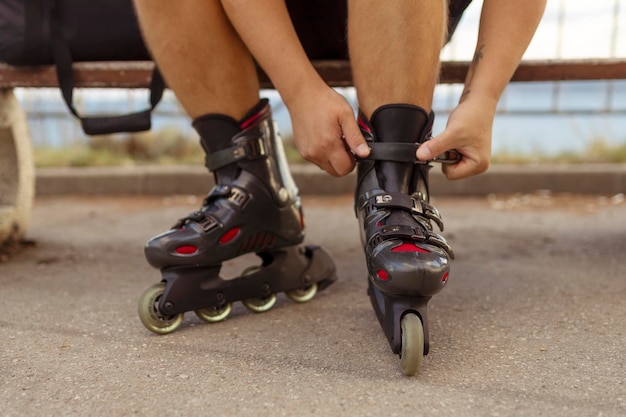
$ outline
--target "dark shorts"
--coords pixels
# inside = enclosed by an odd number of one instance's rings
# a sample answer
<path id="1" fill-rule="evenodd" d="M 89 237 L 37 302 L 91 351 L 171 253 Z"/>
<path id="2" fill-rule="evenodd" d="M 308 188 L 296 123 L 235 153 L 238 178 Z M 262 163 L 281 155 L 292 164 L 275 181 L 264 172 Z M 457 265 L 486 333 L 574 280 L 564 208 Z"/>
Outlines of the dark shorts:
<path id="1" fill-rule="evenodd" d="M 285 0 L 294 25 L 301 42 L 310 59 L 348 59 L 348 50 L 346 36 L 347 8 L 347 1 L 343 0 Z M 472 0 L 450 0 L 449 9 L 448 32 L 450 37 L 453 33 L 464 11 Z"/>

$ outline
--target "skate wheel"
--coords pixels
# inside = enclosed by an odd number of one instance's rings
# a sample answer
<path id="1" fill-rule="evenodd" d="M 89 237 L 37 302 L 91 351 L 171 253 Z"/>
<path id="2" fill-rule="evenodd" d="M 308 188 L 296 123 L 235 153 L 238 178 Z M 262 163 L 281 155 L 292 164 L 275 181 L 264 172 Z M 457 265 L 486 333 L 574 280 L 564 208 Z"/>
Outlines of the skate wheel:
<path id="1" fill-rule="evenodd" d="M 307 287 L 286 292 L 287 297 L 293 301 L 298 303 L 302 303 L 310 301 L 314 297 L 317 292 L 318 288 L 317 283 L 315 283 Z"/>
<path id="2" fill-rule="evenodd" d="M 269 296 L 262 298 L 256 298 L 244 300 L 242 302 L 246 308 L 256 313 L 259 313 L 267 311 L 273 307 L 277 300 L 276 294 L 270 294 Z"/>
<path id="3" fill-rule="evenodd" d="M 194 311 L 197 316 L 204 321 L 210 323 L 215 323 L 224 320 L 230 313 L 232 309 L 232 305 L 233 304 L 229 303 L 219 308 L 216 307 L 212 308 L 207 308 L 199 309 Z"/>
<path id="4" fill-rule="evenodd" d="M 419 317 L 415 314 L 409 313 L 402 318 L 401 323 L 402 344 L 400 358 L 400 365 L 403 372 L 409 376 L 415 375 L 419 369 L 424 355 L 424 335 L 422 323 Z"/>
<path id="5" fill-rule="evenodd" d="M 183 321 L 184 313 L 180 313 L 172 316 L 163 316 L 158 310 L 159 301 L 163 294 L 166 287 L 165 283 L 157 283 L 147 288 L 141 296 L 139 301 L 138 310 L 140 320 L 148 330 L 161 335 L 170 333 L 177 329 Z"/>

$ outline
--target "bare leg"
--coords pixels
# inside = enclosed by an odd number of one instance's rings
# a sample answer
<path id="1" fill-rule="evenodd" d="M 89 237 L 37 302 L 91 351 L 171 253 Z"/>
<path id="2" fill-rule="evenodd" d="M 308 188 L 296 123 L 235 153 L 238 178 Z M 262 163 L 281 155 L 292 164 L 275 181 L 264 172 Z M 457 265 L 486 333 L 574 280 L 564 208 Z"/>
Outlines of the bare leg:
<path id="1" fill-rule="evenodd" d="M 386 2 L 382 8 L 380 0 L 349 0 L 348 36 L 351 61 L 361 109 L 369 119 L 374 110 L 384 104 L 403 103 L 418 105 L 427 111 L 431 110 L 433 92 L 438 76 L 440 52 L 446 30 L 447 10 L 447 0 L 407 0 Z"/>
<path id="2" fill-rule="evenodd" d="M 145 39 L 166 81 L 190 116 L 194 118 L 211 113 L 225 114 L 238 120 L 258 102 L 259 83 L 253 58 L 227 18 L 219 0 L 187 0 L 179 2 L 143 0 L 136 0 L 135 3 Z"/>

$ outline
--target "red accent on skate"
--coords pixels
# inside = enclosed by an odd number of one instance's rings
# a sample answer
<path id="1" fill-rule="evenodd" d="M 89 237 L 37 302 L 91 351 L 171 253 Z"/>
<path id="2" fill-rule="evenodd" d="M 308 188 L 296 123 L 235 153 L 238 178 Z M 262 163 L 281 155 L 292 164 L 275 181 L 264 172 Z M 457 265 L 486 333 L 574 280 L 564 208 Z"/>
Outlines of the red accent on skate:
<path id="1" fill-rule="evenodd" d="M 387 272 L 386 271 L 381 269 L 377 271 L 377 277 L 382 281 L 387 281 L 389 280 L 389 276 Z"/>
<path id="2" fill-rule="evenodd" d="M 425 253 L 429 253 L 429 251 L 422 248 L 417 247 L 415 244 L 411 243 L 404 243 L 392 249 L 392 252 L 414 252 Z"/>
<path id="3" fill-rule="evenodd" d="M 447 281 L 449 276 L 449 273 L 447 272 L 445 272 L 442 278 L 442 282 L 444 285 Z"/>
<path id="4" fill-rule="evenodd" d="M 264 233 L 262 237 L 261 241 L 259 245 L 259 248 L 263 248 L 265 244 L 265 241 L 267 237 L 267 233 Z"/>
<path id="5" fill-rule="evenodd" d="M 252 125 L 260 118 L 261 118 L 263 112 L 259 112 L 241 123 L 240 127 L 243 129 L 245 129 Z"/>
<path id="6" fill-rule="evenodd" d="M 186 255 L 190 255 L 196 253 L 198 249 L 197 248 L 196 246 L 188 245 L 184 246 L 180 246 L 175 249 L 176 254 Z"/>
<path id="7" fill-rule="evenodd" d="M 225 244 L 229 242 L 239 234 L 240 228 L 238 227 L 234 227 L 236 228 L 231 229 L 224 234 L 219 240 L 220 245 L 221 244 Z"/>
<path id="8" fill-rule="evenodd" d="M 359 117 L 358 119 L 358 123 L 361 128 L 369 133 L 371 133 L 371 130 L 369 126 Z"/>

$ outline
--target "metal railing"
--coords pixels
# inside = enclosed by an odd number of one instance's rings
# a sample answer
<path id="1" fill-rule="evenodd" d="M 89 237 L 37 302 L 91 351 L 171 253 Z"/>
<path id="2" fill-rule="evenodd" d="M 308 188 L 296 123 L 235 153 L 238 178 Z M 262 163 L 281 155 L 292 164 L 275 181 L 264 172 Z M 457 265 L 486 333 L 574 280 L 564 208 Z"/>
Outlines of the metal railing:
<path id="1" fill-rule="evenodd" d="M 548 3 L 546 14 L 524 59 L 571 58 L 573 45 L 579 38 L 578 31 L 584 28 L 585 45 L 600 44 L 595 53 L 586 53 L 585 57 L 599 58 L 599 62 L 610 59 L 626 57 L 626 0 L 553 0 Z M 498 108 L 499 115 L 509 117 L 561 117 L 567 124 L 568 116 L 621 118 L 626 112 L 626 73 L 623 80 L 591 81 L 568 81 L 513 83 L 506 90 Z M 35 146 L 64 146 L 88 140 L 83 134 L 78 123 L 72 119 L 64 106 L 57 89 L 18 89 L 18 96 L 28 117 Z M 114 110 L 121 108 L 138 109 L 145 106 L 146 96 L 145 91 L 127 90 L 108 90 L 86 89 L 76 93 L 77 107 L 84 112 L 106 112 L 107 108 Z M 466 13 L 452 41 L 442 52 L 442 59 L 453 61 L 470 60 L 473 52 L 481 1 L 475 0 Z M 189 126 L 189 122 L 172 94 L 167 95 L 154 112 L 155 128 L 162 126 L 174 126 L 184 134 L 196 135 Z M 460 84 L 445 84 L 437 87 L 433 109 L 444 119 L 457 102 L 462 89 Z M 273 97 L 274 114 L 282 123 L 281 129 L 289 134 L 289 128 L 286 111 L 275 92 L 266 92 Z M 591 14 L 594 23 L 601 26 L 603 30 L 595 30 L 587 26 L 580 28 L 581 21 L 588 21 Z M 356 107 L 356 99 L 352 88 L 340 89 Z M 575 52 L 581 54 L 586 52 L 580 48 Z M 576 7 L 584 11 L 576 13 Z"/>

